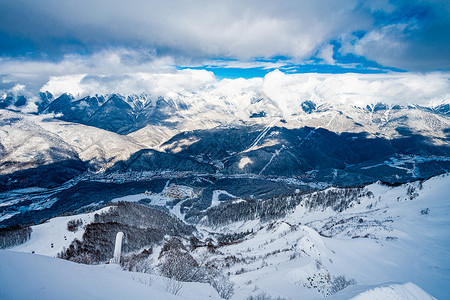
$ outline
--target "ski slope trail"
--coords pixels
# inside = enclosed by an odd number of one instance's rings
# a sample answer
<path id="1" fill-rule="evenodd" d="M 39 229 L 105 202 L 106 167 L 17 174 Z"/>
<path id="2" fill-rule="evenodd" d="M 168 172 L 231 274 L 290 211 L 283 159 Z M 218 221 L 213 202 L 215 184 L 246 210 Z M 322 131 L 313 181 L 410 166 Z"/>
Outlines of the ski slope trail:
<path id="1" fill-rule="evenodd" d="M 283 144 L 282 147 L 278 150 L 276 150 L 274 154 L 272 156 L 269 161 L 261 170 L 258 174 L 259 175 L 261 175 L 266 168 L 272 163 L 273 159 L 279 155 L 284 148 L 286 148 Z"/>
<path id="2" fill-rule="evenodd" d="M 302 146 L 305 141 L 309 139 L 312 134 L 315 133 L 315 132 L 317 128 L 315 128 L 309 132 L 306 137 L 302 140 L 299 138 L 300 139 L 300 143 L 299 143 L 298 147 Z"/>
<path id="3" fill-rule="evenodd" d="M 243 153 L 251 151 L 258 144 L 260 140 L 264 138 L 269 131 L 279 120 L 279 118 L 275 118 L 268 126 L 267 125 L 264 129 L 258 136 L 254 141 L 249 148 L 241 152 Z"/>

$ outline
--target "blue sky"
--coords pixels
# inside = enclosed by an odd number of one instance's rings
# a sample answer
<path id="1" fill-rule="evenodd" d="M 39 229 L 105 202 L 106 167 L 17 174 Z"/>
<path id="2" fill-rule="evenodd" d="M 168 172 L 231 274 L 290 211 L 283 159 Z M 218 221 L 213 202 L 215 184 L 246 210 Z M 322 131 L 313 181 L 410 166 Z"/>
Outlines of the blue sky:
<path id="1" fill-rule="evenodd" d="M 370 74 L 397 72 L 407 72 L 407 70 L 391 67 L 385 67 L 373 61 L 369 61 L 363 57 L 350 54 L 343 55 L 338 52 L 333 53 L 333 63 L 326 62 L 319 58 L 313 56 L 307 60 L 299 62 L 286 57 L 277 57 L 269 59 L 256 59 L 244 62 L 237 60 L 213 60 L 201 65 L 175 66 L 179 69 L 194 69 L 211 71 L 219 78 L 244 78 L 263 77 L 269 73 L 277 69 L 287 74 L 306 73 L 335 74 L 353 73 Z"/>
<path id="2" fill-rule="evenodd" d="M 24 79 L 30 85 L 40 86 L 52 76 L 61 76 L 79 73 L 112 75 L 124 72 L 165 72 L 189 68 L 211 70 L 217 78 L 262 77 L 276 68 L 286 73 L 333 73 L 448 72 L 450 68 L 450 1 L 426 0 L 374 0 L 370 1 L 348 0 L 335 1 L 321 0 L 288 0 L 280 2 L 266 0 L 224 1 L 199 0 L 195 1 L 172 0 L 164 1 L 142 0 L 119 1 L 103 0 L 43 0 L 39 1 L 21 0 L 0 0 L 0 89 L 5 89 Z"/>

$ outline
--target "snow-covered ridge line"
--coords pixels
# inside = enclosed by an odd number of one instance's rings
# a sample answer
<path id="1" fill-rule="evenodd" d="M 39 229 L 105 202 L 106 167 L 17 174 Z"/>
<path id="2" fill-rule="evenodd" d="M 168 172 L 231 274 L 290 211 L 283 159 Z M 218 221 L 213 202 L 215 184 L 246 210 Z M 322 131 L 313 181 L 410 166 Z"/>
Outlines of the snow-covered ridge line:
<path id="1" fill-rule="evenodd" d="M 163 98 L 176 102 L 181 101 L 195 102 L 197 98 L 212 104 L 222 99 L 233 102 L 241 102 L 245 99 L 258 99 L 262 96 L 270 98 L 285 115 L 289 110 L 289 103 L 310 100 L 316 103 L 348 104 L 363 107 L 369 104 L 384 103 L 391 105 L 405 103 L 414 103 L 419 105 L 433 107 L 450 103 L 450 83 L 448 74 L 438 73 L 421 74 L 411 73 L 365 74 L 286 74 L 276 70 L 268 74 L 264 78 L 238 79 L 225 79 L 219 80 L 210 72 L 203 70 L 184 69 L 173 73 L 151 74 L 146 73 L 128 74 L 121 76 L 90 76 L 86 74 L 79 74 L 53 77 L 41 88 L 41 92 L 49 92 L 56 98 L 65 93 L 75 95 L 78 99 L 88 96 L 119 94 L 139 102 L 146 99 L 150 94 L 153 99 Z M 8 97 L 8 93 L 12 95 L 24 95 L 28 98 L 39 99 L 36 92 L 27 91 L 25 83 L 18 88 L 3 91 L 2 102 Z"/>
<path id="2" fill-rule="evenodd" d="M 131 93 L 127 94 L 121 93 L 107 93 L 103 94 L 95 93 L 84 95 L 65 92 L 53 95 L 48 90 L 39 95 L 35 95 L 27 98 L 20 94 L 4 93 L 1 95 L 0 102 L 1 108 L 10 108 L 14 110 L 19 110 L 25 104 L 17 104 L 18 99 L 35 101 L 36 103 L 40 103 L 44 100 L 51 102 L 62 96 L 70 98 L 73 102 L 93 98 L 102 99 L 103 102 L 113 97 L 117 97 L 132 105 L 133 108 L 138 109 L 150 105 L 154 105 L 156 101 L 165 101 L 168 105 L 172 105 L 178 109 L 179 104 L 189 104 L 194 103 L 199 100 L 198 96 L 201 95 L 201 100 L 220 106 L 221 100 L 225 100 L 226 96 L 220 96 L 213 93 L 208 96 L 204 94 L 195 95 L 198 93 L 187 94 L 175 93 L 170 93 L 164 96 L 150 91 L 138 93 Z M 288 103 L 294 102 L 300 105 L 305 102 L 314 104 L 314 108 L 326 109 L 332 107 L 340 107 L 351 106 L 371 112 L 383 110 L 412 109 L 424 109 L 433 110 L 446 113 L 450 104 L 450 100 L 436 101 L 424 104 L 419 104 L 413 100 L 406 101 L 390 102 L 388 99 L 380 100 L 373 99 L 363 103 L 339 102 L 332 98 L 328 99 L 319 99 L 311 100 L 307 97 L 304 98 L 300 95 L 288 101 Z M 260 92 L 240 92 L 240 98 L 241 98 L 253 101 L 256 96 Z M 233 98 L 238 95 L 232 95 Z M 277 100 L 269 97 L 272 100 Z M 244 98 L 242 96 L 248 96 Z"/>

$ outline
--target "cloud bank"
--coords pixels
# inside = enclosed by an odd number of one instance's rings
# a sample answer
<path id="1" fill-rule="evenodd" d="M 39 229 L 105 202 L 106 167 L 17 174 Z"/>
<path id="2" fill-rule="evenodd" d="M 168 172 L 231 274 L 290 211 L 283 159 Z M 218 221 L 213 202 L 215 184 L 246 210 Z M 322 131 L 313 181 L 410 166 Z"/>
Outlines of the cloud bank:
<path id="1" fill-rule="evenodd" d="M 317 103 L 342 104 L 348 104 L 362 106 L 372 103 L 402 104 L 411 103 L 430 106 L 446 103 L 450 103 L 450 76 L 441 73 L 423 74 L 400 73 L 396 74 L 286 74 L 277 70 L 267 74 L 264 78 L 240 79 L 225 79 L 219 80 L 210 72 L 202 70 L 191 70 L 187 69 L 171 73 L 150 74 L 146 73 L 137 73 L 118 76 L 105 76 L 77 75 L 53 77 L 42 87 L 41 91 L 48 91 L 57 96 L 66 92 L 81 97 L 88 95 L 118 93 L 123 95 L 145 93 L 149 94 L 154 97 L 185 101 L 191 98 L 201 98 L 207 101 L 215 102 L 222 101 L 248 101 L 252 97 L 267 97 L 273 100 L 281 109 L 289 107 L 290 103 L 300 103 L 305 100 L 311 100 Z"/>
<path id="2" fill-rule="evenodd" d="M 275 70 L 260 78 L 240 79 L 219 79 L 211 72 L 199 69 L 177 69 L 171 57 L 158 57 L 150 53 L 144 56 L 139 52 L 122 49 L 117 51 L 105 51 L 89 56 L 74 55 L 66 56 L 61 62 L 25 61 L 10 59 L 0 61 L 0 69 L 7 74 L 0 76 L 0 93 L 12 93 L 16 95 L 23 95 L 32 100 L 36 100 L 39 92 L 49 91 L 56 97 L 63 93 L 69 93 L 79 97 L 89 95 L 118 93 L 123 95 L 144 93 L 168 98 L 185 97 L 200 95 L 205 98 L 235 98 L 244 93 L 251 93 L 252 95 L 263 94 L 279 102 L 311 99 L 317 102 L 362 104 L 379 102 L 390 103 L 414 103 L 428 105 L 450 103 L 450 72 L 432 72 L 424 73 L 410 72 L 371 74 L 319 74 L 315 73 L 291 74 Z M 280 65 L 276 63 L 261 63 L 260 67 L 275 68 Z M 237 67 L 244 68 L 252 66 L 242 62 L 232 62 Z M 221 62 L 226 66 L 227 62 Z"/>
<path id="3" fill-rule="evenodd" d="M 210 59 L 227 58 L 246 60 L 284 56 L 296 61 L 312 59 L 329 64 L 347 60 L 352 57 L 360 57 L 387 66 L 409 70 L 430 71 L 450 69 L 450 3 L 443 0 L 376 0 L 370 1 L 348 0 L 335 1 L 317 0 L 289 0 L 278 2 L 267 0 L 231 1 L 217 1 L 203 0 L 193 1 L 171 0 L 166 1 L 146 0 L 115 1 L 105 0 L 62 0 L 18 1 L 0 1 L 0 56 L 4 58 L 13 57 L 23 57 L 50 61 L 61 60 L 67 55 L 90 55 L 107 50 L 124 48 L 142 53 L 141 63 L 153 57 L 172 57 L 178 65 L 199 62 Z"/>

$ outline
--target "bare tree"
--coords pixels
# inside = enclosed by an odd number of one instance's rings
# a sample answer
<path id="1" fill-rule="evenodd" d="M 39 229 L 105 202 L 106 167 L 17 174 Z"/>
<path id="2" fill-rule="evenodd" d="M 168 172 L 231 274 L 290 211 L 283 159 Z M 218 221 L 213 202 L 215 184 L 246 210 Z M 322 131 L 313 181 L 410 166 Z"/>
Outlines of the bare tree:
<path id="1" fill-rule="evenodd" d="M 67 226 L 67 230 L 72 232 L 76 232 L 79 228 L 83 224 L 82 219 L 76 219 L 78 220 L 73 219 L 73 220 L 68 221 Z"/>
<path id="2" fill-rule="evenodd" d="M 166 291 L 175 295 L 178 295 L 180 292 L 183 286 L 183 283 L 173 278 L 167 278 L 167 277 L 163 279 L 164 282 L 166 287 Z"/>
<path id="3" fill-rule="evenodd" d="M 211 279 L 210 283 L 222 298 L 227 300 L 231 298 L 231 297 L 234 293 L 234 285 L 231 281 L 230 283 L 229 277 L 222 274 L 219 275 L 212 278 Z"/>

